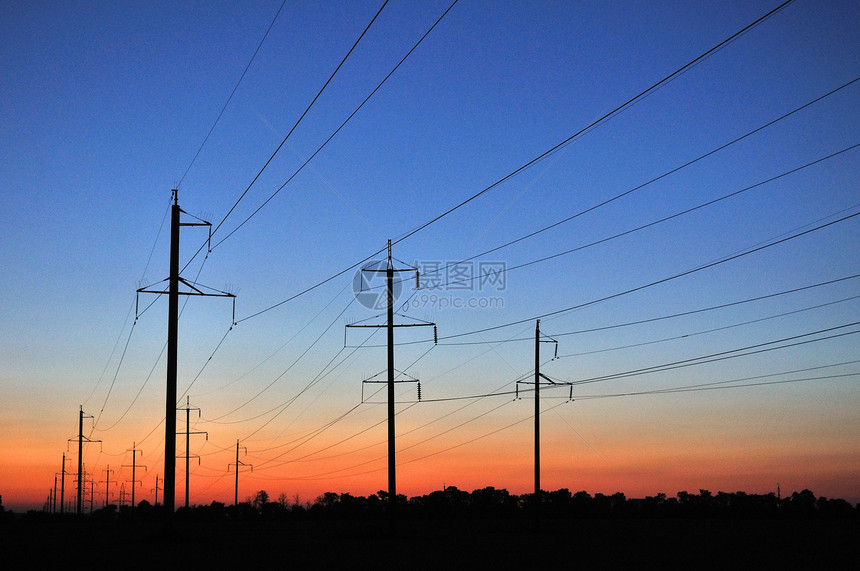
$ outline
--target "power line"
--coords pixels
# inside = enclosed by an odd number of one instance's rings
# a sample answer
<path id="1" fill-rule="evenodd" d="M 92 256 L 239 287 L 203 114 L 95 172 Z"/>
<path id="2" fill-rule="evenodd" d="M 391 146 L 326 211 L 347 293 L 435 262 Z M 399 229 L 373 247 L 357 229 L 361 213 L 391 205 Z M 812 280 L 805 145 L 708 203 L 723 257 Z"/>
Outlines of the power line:
<path id="1" fill-rule="evenodd" d="M 650 368 L 599 377 L 594 377 L 580 381 L 574 381 L 573 384 L 588 384 L 649 373 L 661 372 L 678 368 L 697 365 L 712 362 L 704 359 L 711 359 L 717 356 L 721 359 L 741 357 L 762 352 L 758 351 L 751 353 L 725 356 L 726 353 L 739 352 L 764 345 L 760 344 L 685 360 L 668 363 Z M 700 385 L 688 385 L 671 389 L 656 389 L 634 393 L 626 393 L 616 396 L 624 396 L 630 394 L 655 394 L 662 391 L 671 392 L 678 389 L 702 386 L 707 386 L 711 384 L 733 383 L 764 378 L 798 373 L 859 363 L 860 360 L 851 360 L 838 363 L 792 370 L 783 372 L 760 375 Z M 438 403 L 465 400 L 476 400 L 493 397 L 504 396 L 510 396 L 530 391 L 533 389 L 521 389 L 517 391 L 495 391 L 487 393 L 446 397 L 431 399 L 422 399 L 421 403 Z M 847 333 L 809 340 L 789 345 L 769 348 L 763 351 L 777 350 L 803 344 L 827 340 L 841 336 L 860 333 L 860 330 Z M 575 396 L 575 400 L 590 398 L 602 398 L 601 394 L 594 396 Z M 777 343 L 785 340 L 776 340 L 768 343 Z M 813 335 L 820 332 L 814 332 L 804 335 Z M 689 361 L 704 360 L 698 363 Z"/>
<path id="2" fill-rule="evenodd" d="M 331 445 L 326 446 L 323 448 L 307 454 L 301 457 L 279 463 L 275 466 L 270 466 L 273 468 L 304 459 L 341 444 L 371 430 L 387 421 L 387 419 L 383 419 L 368 427 L 341 440 Z M 445 418 L 463 410 L 475 404 L 480 398 L 474 399 L 467 404 L 440 417 L 434 419 L 419 426 L 406 431 L 400 436 L 402 437 L 422 429 L 435 423 Z M 377 446 L 377 445 L 387 443 L 387 439 L 379 443 L 375 443 L 355 450 L 337 455 L 335 456 L 341 456 Z M 395 414 L 399 415 L 420 403 L 416 401 L 409 404 L 403 409 Z M 412 363 L 407 369 L 407 370 L 424 357 L 430 351 L 430 349 Z M 516 379 L 499 388 L 502 388 L 518 380 Z M 347 415 L 344 415 L 337 420 L 340 420 Z M 483 416 L 487 413 L 483 413 L 479 417 Z M 319 434 L 314 434 L 315 438 Z M 356 409 L 354 407 L 350 412 Z M 362 464 L 370 463 L 368 461 Z M 327 426 L 324 428 L 328 428 L 331 426 Z M 284 456 L 282 454 L 277 457 Z"/>
<path id="3" fill-rule="evenodd" d="M 213 234 L 215 233 L 234 210 L 250 189 L 255 183 L 277 154 L 295 130 L 330 83 L 370 28 L 389 1 L 385 0 L 382 5 L 353 44 L 349 50 L 303 112 L 273 153 L 227 213 L 213 230 Z"/>
<path id="4" fill-rule="evenodd" d="M 358 106 L 300 167 L 294 171 L 292 175 L 265 200 L 261 205 L 211 248 L 216 248 L 238 230 L 264 207 L 303 170 L 305 166 L 313 160 L 323 149 L 375 94 L 397 70 L 404 62 L 418 47 L 456 4 L 459 0 L 455 0 L 445 11 L 381 81 L 365 98 Z"/>
<path id="5" fill-rule="evenodd" d="M 603 302 L 636 292 L 680 278 L 740 258 L 809 234 L 858 216 L 860 212 L 845 216 L 838 219 L 766 244 L 682 272 L 642 285 L 576 305 L 535 316 L 499 325 L 484 328 L 463 333 L 445 336 L 449 339 L 462 337 L 522 324 L 527 322 L 554 316 Z"/>
<path id="6" fill-rule="evenodd" d="M 397 70 L 406 59 L 410 56 L 456 4 L 458 0 L 455 0 L 393 68 L 362 102 L 347 118 L 287 180 L 264 202 L 249 216 L 226 236 L 216 243 L 213 249 L 222 243 L 256 214 L 298 174 L 338 133 Z M 297 298 L 302 296 L 370 260 L 386 249 L 383 248 L 366 257 L 360 261 L 308 288 L 275 304 L 241 319 L 237 323 L 247 320 L 272 310 Z"/>
<path id="7" fill-rule="evenodd" d="M 745 381 L 792 374 L 799 372 L 824 368 L 829 368 L 847 364 L 857 363 L 859 361 L 851 361 L 834 365 L 830 365 L 781 373 L 774 373 L 736 379 L 675 387 L 670 388 L 607 394 L 577 396 L 575 400 L 592 400 L 606 398 L 646 395 L 667 394 L 686 392 L 696 392 L 708 390 L 746 388 L 751 387 L 814 381 L 851 377 L 860 375 L 859 372 L 780 380 L 776 381 L 736 384 Z"/>
<path id="8" fill-rule="evenodd" d="M 484 252 L 470 256 L 453 265 L 460 264 L 492 253 L 542 233 L 615 201 L 720 151 L 786 118 L 859 81 L 859 77 L 765 124 L 686 163 L 674 168 L 631 189 L 559 221 Z M 839 155 L 860 146 L 856 144 L 761 182 L 667 217 L 609 237 L 560 253 L 510 268 L 505 268 L 502 272 L 520 268 L 602 243 L 655 225 L 742 193 Z M 247 320 L 272 310 L 302 296 L 370 260 L 383 251 L 384 247 L 345 269 L 298 293 L 253 314 L 241 319 L 237 323 Z M 438 273 L 450 266 L 435 271 Z M 479 279 L 480 275 L 471 279 Z M 443 335 L 440 339 L 448 338 Z"/>
<path id="9" fill-rule="evenodd" d="M 123 332 L 133 309 L 137 305 L 133 301 L 118 335 L 113 348 L 110 354 L 103 370 L 99 378 L 89 396 L 85 399 L 83 404 L 86 404 L 93 396 L 100 385 L 122 337 Z M 171 204 L 169 201 L 151 249 L 144 268 L 141 275 L 140 282 L 144 282 L 146 274 L 150 264 L 167 216 L 170 211 Z M 123 357 L 128 346 L 137 318 L 137 315 L 129 333 L 129 337 L 127 341 L 123 353 Z M 122 364 L 122 357 L 117 365 L 117 374 Z M 111 387 L 108 392 L 109 396 L 116 378 L 115 373 Z M 95 420 L 94 426 L 98 423 L 98 419 Z M 108 401 L 106 396 L 105 403 Z M 101 410 L 103 411 L 104 403 Z"/>
<path id="10" fill-rule="evenodd" d="M 368 31 L 387 4 L 389 0 L 384 0 L 382 5 L 370 21 L 323 85 L 283 139 L 246 188 L 240 195 L 233 205 L 211 232 L 210 237 L 215 234 L 243 199 L 269 165 L 304 118 L 330 83 Z M 185 267 L 202 251 L 207 244 L 203 243 Z"/>
<path id="11" fill-rule="evenodd" d="M 547 226 L 488 250 L 461 260 L 457 265 L 495 252 L 542 233 L 573 220 L 624 197 L 690 166 L 743 140 L 781 121 L 859 81 L 860 76 L 805 104 L 768 122 L 763 125 L 713 149 L 687 162 L 657 176 L 626 191 Z M 850 147 L 832 155 L 822 158 L 818 162 L 854 148 Z M 816 163 L 811 163 L 797 170 Z M 780 176 L 788 174 L 795 171 L 790 171 Z M 443 271 L 447 267 L 437 271 Z"/>
<path id="12" fill-rule="evenodd" d="M 124 321 L 113 347 L 102 372 L 91 392 L 83 402 L 84 406 L 93 396 L 100 385 L 104 377 L 122 338 L 122 335 L 125 330 L 128 320 L 135 306 L 135 302 L 132 302 L 127 313 Z M 129 340 L 131 334 L 129 332 Z M 126 346 L 127 348 L 128 341 L 127 340 Z M 119 366 L 121 365 L 121 360 Z"/>
<path id="13" fill-rule="evenodd" d="M 202 396 L 223 390 L 254 372 L 257 369 L 271 359 L 293 341 L 314 321 L 321 316 L 323 312 L 328 309 L 346 288 L 347 286 L 340 292 L 295 333 L 285 342 L 279 346 L 276 350 L 243 374 L 231 381 L 217 388 L 207 392 L 201 393 L 197 396 Z M 354 300 L 354 296 L 348 304 L 347 308 Z"/>
<path id="14" fill-rule="evenodd" d="M 860 274 L 853 275 L 817 283 L 809 285 L 746 299 L 688 311 L 662 316 L 618 324 L 611 325 L 568 332 L 557 333 L 554 335 L 559 337 L 606 330 L 637 325 L 712 311 L 782 296 L 854 279 L 860 278 Z"/>
<path id="15" fill-rule="evenodd" d="M 507 425 L 471 439 L 438 451 L 426 455 L 421 457 L 399 462 L 397 466 L 413 463 L 472 443 L 532 419 L 534 415 L 530 415 Z M 381 468 L 354 474 L 335 476 L 331 475 L 341 472 L 380 460 L 376 458 L 368 461 L 342 469 L 305 477 L 285 478 L 291 480 L 303 480 L 326 479 L 335 477 L 346 478 L 382 471 L 387 468 Z M 551 410 L 566 403 L 561 403 L 546 410 Z"/>
<path id="16" fill-rule="evenodd" d="M 624 236 L 662 223 L 739 195 L 748 191 L 780 179 L 859 147 L 859 143 L 846 148 L 801 166 L 772 177 L 739 190 L 668 216 L 662 218 L 615 235 L 580 246 L 511 267 L 506 267 L 502 270 L 506 273 L 510 271 L 526 267 L 576 252 L 586 248 L 601 244 Z M 471 278 L 472 282 L 481 276 Z"/>
<path id="17" fill-rule="evenodd" d="M 357 409 L 360 405 L 366 403 L 362 402 L 352 408 L 332 421 L 322 427 L 311 432 L 309 436 L 289 442 L 290 445 L 299 440 L 303 440 L 300 443 L 281 454 L 265 461 L 262 465 L 266 465 L 288 453 L 296 449 L 300 446 L 315 438 L 345 418 Z M 388 421 L 384 419 L 376 423 L 341 440 L 316 451 L 307 454 L 301 457 L 280 463 L 276 466 L 270 466 L 270 469 L 279 466 L 304 459 L 339 445 L 360 435 Z M 413 367 L 419 361 L 425 357 L 434 347 L 431 347 L 409 365 L 401 374 Z M 396 413 L 399 414 L 415 405 L 413 404 Z M 408 434 L 411 430 L 403 434 Z"/>
<path id="18" fill-rule="evenodd" d="M 216 421 L 232 414 L 243 408 L 258 398 L 269 389 L 297 364 L 312 349 L 343 315 L 349 308 L 355 300 L 354 296 L 345 307 L 302 353 L 281 373 L 267 385 L 252 397 L 236 407 L 232 410 L 213 419 L 210 421 Z M 298 398 L 302 394 L 301 392 L 293 398 Z"/>
<path id="19" fill-rule="evenodd" d="M 246 436 L 245 441 L 261 430 L 279 416 L 296 400 L 308 390 L 324 378 L 330 374 L 354 354 L 362 347 L 358 346 L 336 365 L 328 369 L 331 365 L 340 355 L 345 349 L 343 347 L 304 388 L 297 394 L 284 403 L 254 418 L 258 418 L 271 413 L 276 410 L 279 411 L 256 429 Z M 374 336 L 376 332 L 368 336 L 368 340 Z"/>
<path id="20" fill-rule="evenodd" d="M 782 9 L 794 0 L 788 0 L 782 4 L 678 69 L 601 117 L 497 181 L 451 208 L 419 226 L 392 242 L 393 246 L 405 240 L 477 198 L 540 161 L 582 135 L 610 119 L 674 79 L 758 25 Z"/>
<path id="21" fill-rule="evenodd" d="M 235 324 L 231 324 L 231 325 L 220 340 L 204 364 L 183 392 L 179 397 L 180 401 L 182 396 L 187 396 L 188 392 L 201 375 L 205 369 L 212 360 L 217 352 L 220 348 L 233 328 Z"/>
<path id="22" fill-rule="evenodd" d="M 759 323 L 783 317 L 834 305 L 848 301 L 860 299 L 860 295 L 857 295 L 830 302 L 803 308 L 742 322 L 695 332 L 643 342 L 610 348 L 561 355 L 557 358 L 566 357 L 590 355 L 632 348 L 678 340 L 710 333 L 721 331 L 752 324 Z"/>
<path id="23" fill-rule="evenodd" d="M 741 189 L 650 222 L 582 245 L 516 265 L 502 268 L 493 273 L 498 276 L 519 269 L 574 253 L 598 245 L 602 244 L 657 225 L 723 201 L 785 177 L 860 147 L 860 142 L 833 153 Z M 439 288 L 454 285 L 467 284 L 476 280 L 484 279 L 487 275 L 481 274 L 466 278 L 449 281 L 432 287 Z M 432 272 L 429 274 L 440 273 L 449 267 L 458 265 L 486 254 L 485 252 Z M 853 209 L 860 205 L 854 205 L 841 211 L 837 215 Z M 490 251 L 497 250 L 505 246 L 501 246 Z M 533 236 L 541 231 L 528 235 Z M 402 305 L 407 305 L 408 301 Z"/>
<path id="24" fill-rule="evenodd" d="M 614 351 L 676 340 L 761 322 L 826 307 L 860 298 L 860 296 L 852 296 L 842 299 L 751 320 L 696 332 L 683 334 L 665 338 L 603 349 L 562 355 L 558 357 L 580 356 Z M 613 329 L 648 323 L 720 309 L 769 298 L 818 286 L 807 286 L 807 287 L 731 303 L 681 313 L 612 325 L 569 332 L 554 333 L 554 337 L 560 337 Z M 439 345 L 451 346 L 470 345 L 499 344 L 509 342 L 532 341 L 532 338 L 524 337 L 518 337 L 509 339 L 477 342 L 449 343 L 451 344 L 439 343 Z"/>
<path id="25" fill-rule="evenodd" d="M 192 167 L 215 128 L 233 97 L 273 27 L 287 0 L 283 0 L 266 31 L 260 41 L 238 80 L 234 86 L 231 92 L 194 156 L 177 184 L 177 189 L 181 187 L 182 182 Z"/>
<path id="26" fill-rule="evenodd" d="M 833 331 L 842 328 L 856 325 L 860 322 L 849 324 L 822 330 L 751 346 L 735 349 L 734 350 L 676 362 L 622 374 L 609 376 L 600 379 L 607 380 L 610 378 L 618 378 L 646 372 L 658 372 L 684 366 L 698 365 L 716 360 L 728 358 L 733 358 L 777 349 L 781 349 L 793 346 L 830 339 L 860 332 L 856 331 L 840 334 L 833 335 L 822 338 L 803 341 L 777 347 L 773 347 L 766 349 L 760 349 L 764 346 L 796 339 L 825 332 Z M 456 400 L 475 400 L 495 396 L 501 396 L 515 394 L 514 391 L 503 392 L 493 391 L 495 392 L 482 394 L 456 397 L 451 397 L 436 399 L 425 399 L 421 402 L 448 402 Z M 731 381 L 726 381 L 725 383 L 735 382 L 785 374 L 790 374 L 855 363 L 860 361 L 848 361 L 848 362 L 796 370 L 783 373 L 738 379 Z M 730 388 L 739 388 L 742 386 L 756 386 L 768 384 L 780 384 L 784 382 L 798 382 L 801 380 L 794 380 L 792 381 L 778 381 L 771 383 L 756 383 L 744 385 L 740 385 Z M 821 377 L 816 377 L 803 380 L 814 380 L 828 378 L 833 378 L 853 375 L 845 375 Z M 751 349 L 759 349 L 746 353 L 726 356 L 727 354 L 749 350 Z M 684 390 L 690 390 L 691 387 L 681 387 L 668 392 L 680 392 Z M 647 391 L 633 394 L 651 394 L 661 391 Z M 572 384 L 580 384 L 583 382 L 597 382 L 593 380 L 591 381 L 582 381 Z M 700 387 L 706 385 L 693 385 L 692 387 Z M 372 462 L 372 461 L 359 464 L 361 465 Z M 450 432 L 450 429 L 445 431 L 445 433 Z M 721 382 L 715 384 L 725 384 Z"/>
<path id="27" fill-rule="evenodd" d="M 384 251 L 388 247 L 384 247 L 358 262 L 303 290 L 289 297 L 266 308 L 258 311 L 237 321 L 238 324 L 275 309 L 287 303 L 312 291 L 333 280 L 351 270 L 370 260 L 375 256 Z"/>
<path id="28" fill-rule="evenodd" d="M 130 411 L 142 393 L 155 371 L 155 369 L 160 361 L 162 356 L 167 348 L 167 343 L 166 340 L 149 373 L 135 396 L 127 408 L 112 425 L 104 429 L 100 429 L 100 431 L 105 432 L 110 430 L 117 426 L 126 416 Z M 202 262 L 194 281 L 189 282 L 187 283 L 195 284 L 201 273 L 204 265 L 209 256 L 207 255 Z M 183 314 L 190 297 L 187 296 L 179 313 L 180 319 Z M 137 324 L 137 319 L 151 307 L 155 302 L 155 300 L 144 309 L 144 311 L 137 314 L 134 324 Z M 138 441 L 138 442 L 142 443 L 153 433 L 151 432 L 142 440 Z M 104 408 L 104 404 L 99 414 L 99 419 L 104 409 Z M 128 338 L 130 342 L 131 331 Z M 156 427 L 160 426 L 162 420 Z M 127 340 L 126 347 L 127 348 L 128 342 Z M 93 428 L 95 430 L 95 422 Z M 106 398 L 105 403 L 106 405 L 107 400 Z M 118 374 L 119 367 L 117 371 Z M 115 383 L 116 376 L 114 380 Z"/>
<path id="29" fill-rule="evenodd" d="M 623 378 L 693 366 L 733 358 L 741 357 L 823 341 L 860 333 L 860 330 L 838 333 L 815 339 L 798 340 L 807 337 L 831 332 L 848 327 L 860 326 L 860 321 L 855 322 L 779 339 L 706 355 L 623 372 L 577 380 L 571 383 L 577 385 L 588 384 Z M 766 347 L 784 342 L 787 344 L 773 347 Z"/>
<path id="30" fill-rule="evenodd" d="M 150 264 L 156 247 L 160 236 L 167 218 L 167 214 L 170 212 L 172 204 L 172 198 L 168 203 L 167 208 L 166 208 L 152 247 L 149 254 L 148 258 L 141 276 L 141 280 L 145 280 L 146 273 L 148 269 Z"/>
<path id="31" fill-rule="evenodd" d="M 123 362 L 131 340 L 132 335 L 134 331 L 137 320 L 135 320 L 130 328 L 128 337 L 125 344 L 115 372 L 101 408 L 98 415 L 94 421 L 93 426 L 93 430 L 98 423 L 111 394 L 116 382 L 121 366 Z"/>
<path id="32" fill-rule="evenodd" d="M 471 197 L 458 205 L 396 240 L 391 243 L 396 244 L 404 240 L 450 213 L 483 194 L 532 165 L 573 140 L 583 134 L 599 125 L 653 91 L 664 85 L 685 71 L 703 60 L 742 35 L 781 9 L 793 0 L 789 0 L 743 29 L 674 72 L 660 81 L 594 122 L 537 157 Z M 384 250 L 379 250 L 369 256 L 332 276 L 302 291 L 275 304 L 246 317 L 238 321 L 239 322 L 252 318 L 272 310 L 313 290 L 336 278 L 370 260 Z M 433 26 L 437 24 L 454 5 L 453 3 Z M 811 102 L 806 105 L 810 105 L 815 102 Z M 247 190 L 241 195 L 244 196 Z M 434 28 L 432 26 L 428 32 Z M 317 152 L 323 148 L 321 146 Z M 424 39 L 423 36 L 419 42 Z M 222 240 L 216 246 L 224 241 Z M 398 66 L 402 63 L 402 59 Z M 329 141 L 327 140 L 323 146 Z M 280 191 L 280 187 L 276 192 Z"/>

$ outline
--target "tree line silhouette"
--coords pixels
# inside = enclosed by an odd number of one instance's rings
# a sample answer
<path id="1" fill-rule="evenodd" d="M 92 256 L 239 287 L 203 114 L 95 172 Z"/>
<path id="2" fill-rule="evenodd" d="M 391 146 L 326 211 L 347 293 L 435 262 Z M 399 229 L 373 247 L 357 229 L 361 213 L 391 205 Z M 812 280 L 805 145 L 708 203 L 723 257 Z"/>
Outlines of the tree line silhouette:
<path id="1" fill-rule="evenodd" d="M 580 491 L 573 493 L 564 488 L 558 490 L 541 492 L 540 515 L 546 518 L 759 518 L 763 519 L 860 518 L 860 505 L 854 506 L 845 500 L 817 497 L 808 488 L 784 497 L 773 494 L 749 494 L 741 491 L 729 493 L 720 491 L 715 494 L 702 488 L 697 494 L 681 490 L 674 498 L 661 493 L 643 498 L 628 498 L 621 492 L 610 495 Z M 388 495 L 384 490 L 365 497 L 342 493 L 326 492 L 311 502 L 302 502 L 297 495 L 290 499 L 284 494 L 273 500 L 265 490 L 259 490 L 254 497 L 233 506 L 216 501 L 206 504 L 177 509 L 177 520 L 202 521 L 270 521 L 316 519 L 381 519 L 387 517 Z M 396 497 L 398 517 L 412 519 L 511 519 L 532 517 L 534 513 L 534 494 L 514 495 L 505 490 L 487 487 L 469 492 L 450 486 L 427 494 L 409 498 L 400 494 Z M 160 518 L 161 506 L 154 506 L 144 499 L 136 507 L 110 505 L 93 512 L 92 518 L 131 518 L 144 520 Z"/>

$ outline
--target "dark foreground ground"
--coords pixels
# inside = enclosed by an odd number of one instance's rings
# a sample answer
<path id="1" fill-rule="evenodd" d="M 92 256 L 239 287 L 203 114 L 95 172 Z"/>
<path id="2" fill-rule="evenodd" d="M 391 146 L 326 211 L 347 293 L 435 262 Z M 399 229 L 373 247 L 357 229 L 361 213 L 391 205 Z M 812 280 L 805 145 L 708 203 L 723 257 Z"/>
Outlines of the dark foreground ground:
<path id="1" fill-rule="evenodd" d="M 161 524 L 149 522 L 113 522 L 57 520 L 7 522 L 0 527 L 4 568 L 141 569 L 368 569 L 535 569 L 563 564 L 563 568 L 604 569 L 860 569 L 860 522 L 856 519 L 837 520 L 649 519 L 563 520 L 544 521 L 537 532 L 531 520 L 474 520 L 402 521 L 392 538 L 387 521 L 224 522 L 220 523 L 176 522 L 173 535 L 166 535 Z"/>

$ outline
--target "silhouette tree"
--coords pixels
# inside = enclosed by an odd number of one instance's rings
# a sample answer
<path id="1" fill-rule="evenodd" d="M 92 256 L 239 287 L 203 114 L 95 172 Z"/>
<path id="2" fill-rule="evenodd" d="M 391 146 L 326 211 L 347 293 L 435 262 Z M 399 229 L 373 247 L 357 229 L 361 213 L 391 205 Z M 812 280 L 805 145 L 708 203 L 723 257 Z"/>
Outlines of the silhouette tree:
<path id="1" fill-rule="evenodd" d="M 264 509 L 269 502 L 269 497 L 268 493 L 264 490 L 257 491 L 257 493 L 252 502 L 253 507 L 260 513 L 262 514 Z"/>
<path id="2" fill-rule="evenodd" d="M 789 513 L 795 516 L 799 516 L 808 517 L 814 514 L 818 511 L 818 503 L 815 496 L 812 491 L 805 489 L 800 492 L 793 492 L 790 497 L 788 502 L 789 508 Z"/>

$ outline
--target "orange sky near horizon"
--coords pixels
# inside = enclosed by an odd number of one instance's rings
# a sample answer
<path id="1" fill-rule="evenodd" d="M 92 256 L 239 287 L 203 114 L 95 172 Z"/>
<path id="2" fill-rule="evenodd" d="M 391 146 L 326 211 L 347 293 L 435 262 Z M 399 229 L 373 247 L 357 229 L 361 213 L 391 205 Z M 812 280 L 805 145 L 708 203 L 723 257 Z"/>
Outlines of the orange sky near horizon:
<path id="1" fill-rule="evenodd" d="M 759 419 L 742 424 L 726 416 L 722 406 L 709 406 L 705 400 L 691 407 L 689 398 L 648 407 L 647 398 L 628 399 L 622 408 L 628 412 L 639 410 L 637 419 L 626 418 L 623 428 L 610 416 L 601 424 L 600 416 L 608 411 L 603 402 L 548 402 L 542 413 L 541 480 L 543 490 L 561 489 L 608 494 L 619 492 L 632 497 L 705 489 L 730 492 L 775 493 L 778 483 L 784 495 L 807 488 L 819 496 L 860 502 L 856 478 L 860 465 L 855 451 L 826 443 L 840 425 L 839 402 L 832 402 L 834 414 L 826 425 L 800 424 L 758 404 Z M 534 486 L 533 401 L 524 399 L 503 406 L 508 412 L 493 422 L 495 434 L 487 435 L 488 429 L 458 430 L 452 438 L 437 437 L 414 448 L 422 439 L 408 410 L 397 416 L 400 423 L 397 458 L 398 493 L 414 497 L 452 485 L 466 491 L 491 486 L 517 494 L 530 493 Z M 302 460 L 301 446 L 286 458 L 300 458 L 278 467 L 279 459 L 263 461 L 241 447 L 240 461 L 256 468 L 240 470 L 239 493 L 240 502 L 265 489 L 273 500 L 283 494 L 292 501 L 297 493 L 304 503 L 326 492 L 368 495 L 387 488 L 387 448 L 384 422 L 362 436 L 349 438 L 351 453 L 336 443 L 351 436 L 351 427 L 315 442 L 318 453 Z M 40 509 L 48 497 L 54 474 L 60 472 L 60 461 L 47 439 L 35 439 L 28 445 L 6 449 L 6 458 L 21 459 L 5 466 L 1 481 L 4 507 L 15 510 Z M 191 504 L 233 503 L 234 476 L 235 447 L 218 452 L 201 436 L 192 436 L 192 455 L 201 454 L 201 460 L 191 459 Z M 130 452 L 114 458 L 104 453 L 110 444 L 90 443 L 85 444 L 85 464 L 97 463 L 95 508 L 104 503 L 105 469 L 112 469 L 111 498 L 118 504 L 120 486 L 130 495 Z M 157 432 L 152 441 L 139 447 L 137 498 L 154 501 L 155 476 L 163 471 L 163 441 Z M 66 501 L 74 500 L 78 444 L 72 441 L 67 449 Z M 177 459 L 176 506 L 184 505 L 184 456 Z M 666 409 L 683 402 L 690 409 L 686 415 L 664 416 Z M 384 421 L 383 407 L 377 407 L 370 417 Z M 177 454 L 184 455 L 184 435 L 177 438 Z M 184 430 L 182 414 L 177 426 Z"/>

